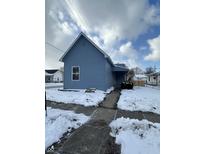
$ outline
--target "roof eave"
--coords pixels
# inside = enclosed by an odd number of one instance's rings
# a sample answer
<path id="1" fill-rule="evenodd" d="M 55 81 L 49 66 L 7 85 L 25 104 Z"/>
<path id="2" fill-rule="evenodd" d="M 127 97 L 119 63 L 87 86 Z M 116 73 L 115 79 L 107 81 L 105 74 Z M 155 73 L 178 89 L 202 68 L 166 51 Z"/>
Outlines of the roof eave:
<path id="1" fill-rule="evenodd" d="M 120 67 L 115 65 L 112 70 L 114 72 L 128 72 L 130 70 L 128 68 Z"/>
<path id="2" fill-rule="evenodd" d="M 82 34 L 82 31 L 74 40 L 67 50 L 66 51 L 61 57 L 59 60 L 61 62 L 63 62 L 63 60 L 66 55 L 76 42 Z"/>

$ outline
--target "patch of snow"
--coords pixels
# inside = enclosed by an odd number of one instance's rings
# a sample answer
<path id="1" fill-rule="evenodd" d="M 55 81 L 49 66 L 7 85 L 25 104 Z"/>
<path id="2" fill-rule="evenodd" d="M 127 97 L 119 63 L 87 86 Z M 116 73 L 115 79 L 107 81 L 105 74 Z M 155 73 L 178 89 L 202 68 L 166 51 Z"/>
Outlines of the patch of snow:
<path id="1" fill-rule="evenodd" d="M 109 94 L 110 92 L 114 90 L 114 87 L 109 87 L 111 88 L 107 89 L 105 93 Z"/>
<path id="2" fill-rule="evenodd" d="M 137 74 L 132 78 L 135 80 L 145 80 L 146 81 L 147 80 L 147 76 L 143 74 Z"/>
<path id="3" fill-rule="evenodd" d="M 79 89 L 77 90 L 79 91 L 60 91 L 57 89 L 46 89 L 46 99 L 52 101 L 65 103 L 69 103 L 78 104 L 86 106 L 96 106 L 103 100 L 106 95 L 105 91 L 97 90 L 93 93 L 85 93 L 85 90 Z"/>
<path id="4" fill-rule="evenodd" d="M 146 120 L 141 120 L 125 118 L 122 117 L 115 120 L 110 123 L 111 131 L 110 135 L 114 137 L 116 137 L 116 143 L 121 145 L 121 154 L 159 154 L 160 152 L 160 124 L 158 123 L 153 123 Z"/>
<path id="5" fill-rule="evenodd" d="M 156 86 L 145 84 L 145 86 L 150 88 L 157 89 L 159 90 L 160 88 L 160 86 Z"/>
<path id="6" fill-rule="evenodd" d="M 120 98 L 117 104 L 118 108 L 125 110 L 134 111 L 144 111 L 151 112 L 159 114 L 160 112 L 160 90 L 147 87 L 135 87 L 131 90 L 122 90 L 121 93 Z"/>
<path id="7" fill-rule="evenodd" d="M 45 149 L 46 149 L 54 143 L 59 141 L 63 134 L 67 132 L 70 133 L 73 128 L 76 129 L 89 120 L 90 117 L 86 116 L 83 114 L 77 114 L 72 111 L 69 111 L 57 109 L 53 109 L 49 107 L 47 109 L 47 115 L 45 119 Z"/>
<path id="8" fill-rule="evenodd" d="M 63 83 L 45 83 L 45 87 L 47 88 L 54 87 L 61 87 L 62 86 L 63 88 Z"/>

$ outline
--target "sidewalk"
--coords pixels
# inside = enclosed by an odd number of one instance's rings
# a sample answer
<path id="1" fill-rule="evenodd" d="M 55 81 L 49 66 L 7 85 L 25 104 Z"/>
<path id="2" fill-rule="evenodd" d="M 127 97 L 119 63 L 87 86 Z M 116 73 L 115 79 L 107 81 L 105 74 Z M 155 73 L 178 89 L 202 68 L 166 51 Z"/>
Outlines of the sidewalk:
<path id="1" fill-rule="evenodd" d="M 104 154 L 113 153 L 117 154 L 120 151 L 118 146 L 113 152 L 112 146 L 109 146 L 114 144 L 114 140 L 112 138 L 109 134 L 111 131 L 109 125 L 110 122 L 115 119 L 121 117 L 126 117 L 133 118 L 141 120 L 142 119 L 146 119 L 153 122 L 160 122 L 160 115 L 152 113 L 146 112 L 136 112 L 120 110 L 116 110 L 116 105 L 120 95 L 120 90 L 115 90 L 108 94 L 105 100 L 100 104 L 98 108 L 96 107 L 86 107 L 79 105 L 48 102 L 48 106 L 50 106 L 54 108 L 58 108 L 68 110 L 73 110 L 77 113 L 83 113 L 87 115 L 91 116 L 91 120 L 76 130 L 64 141 L 60 147 L 53 152 L 53 154 Z"/>

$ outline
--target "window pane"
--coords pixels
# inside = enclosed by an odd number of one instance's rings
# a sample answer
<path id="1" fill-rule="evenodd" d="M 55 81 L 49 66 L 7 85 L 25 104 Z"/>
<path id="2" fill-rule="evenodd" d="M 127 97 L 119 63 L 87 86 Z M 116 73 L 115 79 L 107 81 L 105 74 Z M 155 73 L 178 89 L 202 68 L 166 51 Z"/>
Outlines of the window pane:
<path id="1" fill-rule="evenodd" d="M 79 73 L 79 67 L 73 67 L 73 73 Z"/>
<path id="2" fill-rule="evenodd" d="M 73 80 L 79 80 L 79 74 L 73 74 Z"/>

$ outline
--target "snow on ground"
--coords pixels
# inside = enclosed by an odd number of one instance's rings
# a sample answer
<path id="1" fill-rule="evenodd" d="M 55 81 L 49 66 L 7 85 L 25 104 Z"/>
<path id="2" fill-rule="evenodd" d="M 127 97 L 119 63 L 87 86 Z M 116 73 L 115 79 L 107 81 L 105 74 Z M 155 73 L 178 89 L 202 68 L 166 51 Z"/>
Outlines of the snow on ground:
<path id="1" fill-rule="evenodd" d="M 149 87 L 135 87 L 131 90 L 123 90 L 121 91 L 121 95 L 117 105 L 119 106 L 117 107 L 124 110 L 137 111 L 146 111 L 153 112 L 159 114 L 160 112 L 160 90 L 151 88 Z"/>
<path id="2" fill-rule="evenodd" d="M 106 96 L 106 92 L 99 90 L 97 90 L 93 93 L 85 93 L 85 90 L 67 91 L 60 91 L 57 89 L 51 88 L 53 89 L 46 89 L 46 99 L 52 101 L 65 103 L 69 103 L 78 104 L 86 106 L 97 106 L 102 100 L 103 102 L 104 97 Z"/>
<path id="3" fill-rule="evenodd" d="M 156 86 L 145 84 L 145 86 L 151 88 L 156 89 L 160 89 L 160 86 Z"/>
<path id="4" fill-rule="evenodd" d="M 47 109 L 47 115 L 45 119 L 45 149 L 46 149 L 51 145 L 56 142 L 58 142 L 61 137 L 62 137 L 64 133 L 68 132 L 69 134 L 73 128 L 76 129 L 89 120 L 89 117 L 84 115 L 85 114 L 77 114 L 72 111 L 68 111 L 56 109 L 51 109 L 50 107 L 48 108 Z"/>
<path id="5" fill-rule="evenodd" d="M 108 93 L 112 93 L 110 92 L 114 90 L 114 87 L 109 87 L 111 88 L 107 89 L 105 93 L 110 94 Z"/>
<path id="6" fill-rule="evenodd" d="M 123 118 L 119 118 L 116 120 L 112 121 L 110 125 L 111 129 L 111 131 L 110 135 L 114 137 L 116 137 L 116 144 L 122 145 L 121 146 L 121 154 L 159 154 L 160 152 L 160 124 L 158 123 L 153 123 L 146 120 L 141 120 L 125 118 L 121 117 Z"/>
<path id="7" fill-rule="evenodd" d="M 63 83 L 45 83 L 45 87 L 47 88 L 56 87 L 63 87 Z"/>

